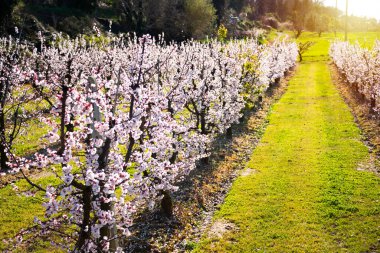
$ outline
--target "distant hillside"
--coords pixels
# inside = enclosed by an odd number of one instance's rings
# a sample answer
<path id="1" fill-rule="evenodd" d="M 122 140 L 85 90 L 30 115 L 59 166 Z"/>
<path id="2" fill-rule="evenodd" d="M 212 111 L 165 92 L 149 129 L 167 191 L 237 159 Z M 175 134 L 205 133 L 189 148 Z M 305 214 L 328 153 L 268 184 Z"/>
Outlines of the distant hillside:
<path id="1" fill-rule="evenodd" d="M 244 36 L 251 33 L 249 31 L 256 28 L 273 28 L 283 30 L 292 29 L 298 32 L 306 30 L 321 33 L 327 31 L 342 30 L 344 19 L 343 14 L 331 7 L 326 7 L 317 1 L 307 0 L 97 0 L 1 0 L 0 5 L 0 35 L 14 34 L 14 26 L 18 27 L 24 37 L 35 38 L 36 31 L 51 32 L 62 32 L 71 36 L 81 33 L 92 34 L 94 24 L 104 31 L 108 31 L 112 22 L 111 31 L 116 33 L 121 32 L 134 32 L 140 34 L 149 33 L 155 35 L 165 33 L 165 38 L 169 40 L 183 40 L 192 37 L 199 39 L 215 35 L 218 27 L 222 24 L 227 27 L 229 36 Z M 377 31 L 380 26 L 376 20 L 356 17 L 350 17 L 349 24 L 349 29 L 353 31 L 362 30 Z"/>

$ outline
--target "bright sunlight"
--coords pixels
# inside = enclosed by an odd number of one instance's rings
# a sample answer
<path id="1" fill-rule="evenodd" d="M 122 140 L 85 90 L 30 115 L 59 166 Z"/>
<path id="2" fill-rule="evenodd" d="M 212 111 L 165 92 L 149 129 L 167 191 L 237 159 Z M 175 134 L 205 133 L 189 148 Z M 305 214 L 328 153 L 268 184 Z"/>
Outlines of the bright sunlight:
<path id="1" fill-rule="evenodd" d="M 376 0 L 349 0 L 348 3 L 349 3 L 349 7 L 348 11 L 349 15 L 363 16 L 376 18 L 376 19 L 380 20 L 380 1 Z M 345 11 L 345 5 L 346 1 L 344 0 L 338 0 L 338 8 L 343 11 Z M 324 1 L 325 5 L 334 6 L 336 5 L 336 0 L 326 0 Z"/>

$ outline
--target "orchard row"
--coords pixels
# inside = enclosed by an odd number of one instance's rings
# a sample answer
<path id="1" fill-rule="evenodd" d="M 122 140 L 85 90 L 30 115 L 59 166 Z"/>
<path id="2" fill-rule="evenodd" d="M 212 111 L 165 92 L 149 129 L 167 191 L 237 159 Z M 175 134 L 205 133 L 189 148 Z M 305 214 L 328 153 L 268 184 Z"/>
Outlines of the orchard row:
<path id="1" fill-rule="evenodd" d="M 144 206 L 153 207 L 161 199 L 177 189 L 176 184 L 193 169 L 199 160 L 208 160 L 210 142 L 217 136 L 224 133 L 241 118 L 245 109 L 258 102 L 270 84 L 276 82 L 295 64 L 297 57 L 297 44 L 278 41 L 265 45 L 259 45 L 253 40 L 232 41 L 226 44 L 215 41 L 204 42 L 190 41 L 179 44 L 168 44 L 147 36 L 139 38 L 125 36 L 90 38 L 79 37 L 73 40 L 56 36 L 54 40 L 47 42 L 41 37 L 41 45 L 36 48 L 11 38 L 0 39 L 0 71 L 1 89 L 0 126 L 2 159 L 11 170 L 23 173 L 34 168 L 44 168 L 52 171 L 61 182 L 44 188 L 27 179 L 35 189 L 46 192 L 45 219 L 35 219 L 36 226 L 19 232 L 17 239 L 21 244 L 38 236 L 50 236 L 53 232 L 66 240 L 54 242 L 73 251 L 97 252 L 122 251 L 121 237 L 130 235 L 128 228 L 132 225 L 133 215 Z M 16 156 L 12 146 L 14 141 L 31 119 L 36 119 L 49 130 L 41 142 L 46 148 L 31 156 Z"/>
<path id="2" fill-rule="evenodd" d="M 349 84 L 367 101 L 371 111 L 380 116 L 380 43 L 378 40 L 372 50 L 364 48 L 357 44 L 351 44 L 347 42 L 337 42 L 333 43 L 330 49 L 330 54 L 339 70 L 345 77 Z"/>

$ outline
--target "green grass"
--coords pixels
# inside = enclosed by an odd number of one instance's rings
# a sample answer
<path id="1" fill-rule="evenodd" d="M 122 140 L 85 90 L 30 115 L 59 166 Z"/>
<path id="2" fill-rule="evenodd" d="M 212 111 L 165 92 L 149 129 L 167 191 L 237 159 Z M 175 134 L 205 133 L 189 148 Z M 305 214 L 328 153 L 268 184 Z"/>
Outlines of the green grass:
<path id="1" fill-rule="evenodd" d="M 1 240 L 12 238 L 22 229 L 33 225 L 33 220 L 35 216 L 39 217 L 41 220 L 43 217 L 44 209 L 42 205 L 43 201 L 43 193 L 39 193 L 34 197 L 27 197 L 22 194 L 17 194 L 9 184 L 8 186 L 1 189 L 0 190 L 0 251 L 6 250 L 7 246 Z M 28 252 L 48 252 L 54 249 L 54 252 L 60 252 L 47 242 L 41 240 L 37 240 L 28 248 Z M 40 178 L 33 177 L 33 181 L 44 187 L 51 185 L 55 185 L 59 183 L 58 179 L 54 176 L 50 175 L 39 177 Z M 23 191 L 30 189 L 30 187 L 26 180 L 19 180 L 16 184 L 19 189 Z M 25 252 L 26 249 L 21 249 L 17 252 Z"/>
<path id="2" fill-rule="evenodd" d="M 48 134 L 49 128 L 44 124 L 43 124 L 37 120 L 31 120 L 27 125 L 16 139 L 13 145 L 13 152 L 17 155 L 23 155 L 32 154 L 42 148 L 46 145 L 46 141 L 42 143 L 41 141 L 44 135 Z"/>
<path id="3" fill-rule="evenodd" d="M 368 150 L 362 142 L 360 132 L 349 110 L 331 81 L 330 74 L 324 58 L 329 43 L 313 36 L 318 42 L 310 52 L 306 62 L 300 65 L 295 75 L 290 81 L 288 91 L 273 108 L 265 134 L 246 167 L 255 170 L 254 174 L 239 177 L 234 183 L 220 210 L 215 215 L 214 220 L 226 220 L 236 225 L 238 229 L 227 232 L 221 237 L 211 238 L 205 235 L 197 246 L 194 252 L 380 252 L 380 178 L 372 173 L 358 170 L 358 164 L 369 159 Z M 302 39 L 308 39 L 306 33 Z"/>
<path id="4" fill-rule="evenodd" d="M 37 151 L 45 146 L 49 144 L 45 140 L 42 144 L 41 140 L 43 136 L 47 134 L 49 130 L 49 126 L 41 122 L 38 118 L 33 118 L 29 120 L 22 124 L 21 130 L 14 140 L 12 144 L 12 152 L 19 156 L 24 156 L 29 155 Z M 34 114 L 36 112 L 40 112 L 49 108 L 48 102 L 38 99 L 23 103 L 20 109 L 28 113 Z M 29 85 L 24 85 L 22 89 L 12 94 L 20 99 L 24 96 L 24 91 L 29 94 L 35 92 L 33 88 Z M 10 124 L 6 130 L 8 136 L 12 130 L 13 124 Z M 5 107 L 8 109 L 12 106 L 16 106 L 13 103 Z M 8 113 L 8 115 L 12 115 L 13 111 Z"/>
<path id="5" fill-rule="evenodd" d="M 333 33 L 323 33 L 320 38 L 316 33 L 308 32 L 303 32 L 296 42 L 302 42 L 311 41 L 315 42 L 315 45 L 311 47 L 309 51 L 304 54 L 304 60 L 309 61 L 324 61 L 329 59 L 328 52 L 330 45 L 330 43 L 336 40 L 344 40 L 344 33 L 337 33 L 337 36 Z M 372 47 L 375 40 L 380 39 L 380 32 L 357 32 L 355 33 L 348 33 L 348 39 L 352 44 L 357 42 L 364 47 Z M 293 36 L 293 33 L 287 32 L 286 34 L 289 36 Z"/>

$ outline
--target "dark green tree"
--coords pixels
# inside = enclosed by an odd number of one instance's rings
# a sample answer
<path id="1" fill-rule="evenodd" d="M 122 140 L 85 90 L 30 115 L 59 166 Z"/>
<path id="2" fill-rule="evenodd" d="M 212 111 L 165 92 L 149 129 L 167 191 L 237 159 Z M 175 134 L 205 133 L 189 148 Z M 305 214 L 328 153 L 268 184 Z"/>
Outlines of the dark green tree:
<path id="1" fill-rule="evenodd" d="M 220 26 L 222 20 L 226 9 L 228 5 L 228 1 L 226 0 L 212 0 L 213 4 L 216 11 L 217 19 L 217 25 Z"/>
<path id="2" fill-rule="evenodd" d="M 18 0 L 0 0 L 0 33 L 2 34 L 6 33 L 7 29 L 12 26 L 12 14 L 14 6 L 18 3 Z"/>
<path id="3" fill-rule="evenodd" d="M 95 0 L 58 0 L 57 3 L 60 6 L 66 6 L 66 7 L 79 9 L 85 12 L 90 12 L 95 9 L 97 5 L 97 1 Z"/>
<path id="4" fill-rule="evenodd" d="M 235 11 L 239 13 L 244 8 L 242 7 L 246 6 L 247 2 L 246 0 L 230 0 L 229 3 L 229 7 L 235 10 Z"/>

